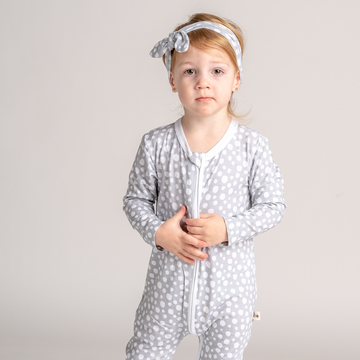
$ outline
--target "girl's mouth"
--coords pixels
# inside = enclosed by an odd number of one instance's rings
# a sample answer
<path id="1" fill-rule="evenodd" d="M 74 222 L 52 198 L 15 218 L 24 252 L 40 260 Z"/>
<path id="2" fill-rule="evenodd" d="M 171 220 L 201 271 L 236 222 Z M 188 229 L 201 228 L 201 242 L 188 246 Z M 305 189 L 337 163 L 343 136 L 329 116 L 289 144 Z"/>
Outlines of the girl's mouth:
<path id="1" fill-rule="evenodd" d="M 210 101 L 213 99 L 209 97 L 201 97 L 199 98 L 198 98 L 195 100 L 203 102 Z"/>

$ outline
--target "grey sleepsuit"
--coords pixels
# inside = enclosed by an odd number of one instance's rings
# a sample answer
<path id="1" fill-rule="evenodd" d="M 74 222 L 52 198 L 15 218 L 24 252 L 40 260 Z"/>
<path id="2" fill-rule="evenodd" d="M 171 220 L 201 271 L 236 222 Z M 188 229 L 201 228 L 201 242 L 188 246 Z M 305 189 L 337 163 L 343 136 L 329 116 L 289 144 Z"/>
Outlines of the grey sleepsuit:
<path id="1" fill-rule="evenodd" d="M 126 347 L 127 359 L 171 359 L 178 345 L 187 334 L 199 335 L 200 346 L 197 359 L 242 359 L 244 350 L 250 338 L 253 312 L 255 308 L 257 294 L 253 237 L 267 231 L 281 221 L 286 207 L 283 195 L 283 179 L 278 167 L 274 162 L 267 138 L 256 131 L 238 124 L 233 118 L 223 138 L 207 153 L 190 152 L 180 118 L 173 123 L 151 130 L 143 136 L 130 172 L 127 192 L 123 199 L 123 208 L 131 225 L 152 248 L 144 291 L 136 312 L 133 335 Z M 197 261 L 192 265 L 184 262 L 168 251 L 155 245 L 155 233 L 159 226 L 177 213 L 182 204 L 188 208 L 185 217 L 198 218 L 200 213 L 216 213 L 224 218 L 228 234 L 228 242 L 200 249 L 209 255 L 205 261 Z"/>

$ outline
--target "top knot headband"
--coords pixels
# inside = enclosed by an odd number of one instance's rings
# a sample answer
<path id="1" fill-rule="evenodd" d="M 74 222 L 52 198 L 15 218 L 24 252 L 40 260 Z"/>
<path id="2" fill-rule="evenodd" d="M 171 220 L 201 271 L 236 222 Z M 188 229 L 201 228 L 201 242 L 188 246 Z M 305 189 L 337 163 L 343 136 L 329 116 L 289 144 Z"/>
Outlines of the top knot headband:
<path id="1" fill-rule="evenodd" d="M 234 50 L 237 58 L 237 63 L 240 74 L 240 80 L 242 83 L 243 76 L 242 72 L 241 53 L 241 47 L 237 37 L 229 28 L 221 24 L 209 21 L 200 21 L 186 26 L 177 31 L 170 33 L 169 36 L 157 42 L 149 54 L 155 58 L 160 58 L 165 52 L 165 62 L 168 73 L 168 79 L 170 83 L 171 55 L 171 50 L 174 49 L 178 52 L 182 53 L 187 51 L 190 43 L 187 33 L 200 28 L 204 28 L 212 30 L 222 35 L 228 39 Z"/>

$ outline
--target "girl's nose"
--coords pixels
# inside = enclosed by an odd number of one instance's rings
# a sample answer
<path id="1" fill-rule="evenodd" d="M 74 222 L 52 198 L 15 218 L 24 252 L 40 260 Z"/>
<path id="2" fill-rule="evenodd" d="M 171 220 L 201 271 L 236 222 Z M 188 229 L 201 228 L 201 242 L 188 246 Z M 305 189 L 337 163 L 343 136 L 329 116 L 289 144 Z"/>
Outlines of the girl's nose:
<path id="1" fill-rule="evenodd" d="M 210 86 L 210 83 L 208 78 L 206 74 L 200 72 L 197 77 L 196 87 L 197 89 L 206 88 Z"/>

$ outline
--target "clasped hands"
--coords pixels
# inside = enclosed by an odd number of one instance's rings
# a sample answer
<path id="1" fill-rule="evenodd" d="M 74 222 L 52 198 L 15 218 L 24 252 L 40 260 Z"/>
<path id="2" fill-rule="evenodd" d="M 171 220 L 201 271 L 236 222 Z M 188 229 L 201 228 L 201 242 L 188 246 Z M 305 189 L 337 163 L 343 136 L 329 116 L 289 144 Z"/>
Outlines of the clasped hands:
<path id="1" fill-rule="evenodd" d="M 155 234 L 155 244 L 160 246 L 174 254 L 182 260 L 190 264 L 194 264 L 194 260 L 204 260 L 209 256 L 205 253 L 197 248 L 208 247 L 216 245 L 228 240 L 226 225 L 224 218 L 214 213 L 200 214 L 200 218 L 194 219 L 186 219 L 181 228 L 180 223 L 186 212 L 186 207 L 183 205 L 175 215 L 163 223 L 158 229 Z"/>

